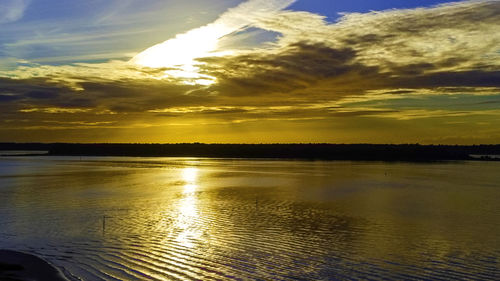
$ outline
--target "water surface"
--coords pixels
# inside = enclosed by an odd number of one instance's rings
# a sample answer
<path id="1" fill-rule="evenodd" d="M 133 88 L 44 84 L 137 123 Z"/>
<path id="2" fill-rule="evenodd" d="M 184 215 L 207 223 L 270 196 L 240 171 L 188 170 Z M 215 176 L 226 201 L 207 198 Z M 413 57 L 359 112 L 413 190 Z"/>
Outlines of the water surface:
<path id="1" fill-rule="evenodd" d="M 69 278 L 79 280 L 354 280 L 362 279 L 383 280 L 498 280 L 500 256 L 500 162 L 389 163 L 375 162 L 344 162 L 167 158 L 15 157 L 0 157 L 0 247 L 35 253 L 62 269 Z"/>

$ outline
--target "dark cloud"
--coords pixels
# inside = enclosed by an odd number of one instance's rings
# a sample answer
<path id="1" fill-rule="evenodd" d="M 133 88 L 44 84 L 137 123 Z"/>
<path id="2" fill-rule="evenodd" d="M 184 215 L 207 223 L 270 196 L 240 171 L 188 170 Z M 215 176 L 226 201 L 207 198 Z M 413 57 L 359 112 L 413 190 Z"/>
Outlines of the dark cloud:
<path id="1" fill-rule="evenodd" d="M 81 89 L 77 90 L 65 84 L 58 84 L 37 78 L 31 79 L 5 79 L 0 80 L 0 103 L 10 102 L 10 108 L 36 108 L 40 107 L 81 108 L 95 109 L 97 111 L 107 110 L 125 113 L 130 112 L 144 112 L 155 109 L 176 106 L 196 105 L 209 101 L 210 97 L 199 92 L 191 93 L 190 91 L 200 87 L 196 86 L 173 84 L 159 80 L 122 80 L 98 82 L 89 81 L 79 83 Z M 11 102 L 16 102 L 15 106 Z"/>
<path id="2" fill-rule="evenodd" d="M 350 48 L 335 49 L 320 43 L 297 42 L 288 46 L 276 54 L 256 54 L 219 58 L 207 58 L 202 61 L 206 63 L 203 69 L 205 74 L 216 77 L 219 82 L 210 89 L 229 96 L 247 96 L 298 92 L 314 86 L 323 81 L 356 75 L 359 76 L 364 75 L 368 76 L 377 72 L 377 68 L 364 66 L 353 61 L 356 57 L 356 52 Z"/>
<path id="3" fill-rule="evenodd" d="M 396 87 L 423 88 L 454 87 L 487 87 L 500 88 L 500 71 L 490 71 L 472 70 L 474 71 L 442 72 L 424 74 L 412 76 L 408 75 L 401 75 L 401 73 L 395 73 L 402 76 L 391 79 L 389 85 L 393 85 Z"/>
<path id="4" fill-rule="evenodd" d="M 4 103 L 16 101 L 20 99 L 22 99 L 22 97 L 16 95 L 8 94 L 0 94 L 0 103 Z"/>
<path id="5" fill-rule="evenodd" d="M 56 99 L 59 95 L 57 92 L 41 91 L 34 90 L 26 93 L 25 96 L 34 99 Z"/>

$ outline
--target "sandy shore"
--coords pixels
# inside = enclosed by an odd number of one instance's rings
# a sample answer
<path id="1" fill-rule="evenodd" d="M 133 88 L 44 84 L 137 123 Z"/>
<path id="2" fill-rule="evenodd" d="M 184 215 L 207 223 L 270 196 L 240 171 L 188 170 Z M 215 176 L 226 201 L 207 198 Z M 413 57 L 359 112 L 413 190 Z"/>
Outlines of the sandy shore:
<path id="1" fill-rule="evenodd" d="M 29 254 L 7 250 L 0 250 L 0 280 L 5 281 L 25 281 L 29 280 L 42 281 L 68 281 L 63 276 L 60 271 L 41 258 Z"/>

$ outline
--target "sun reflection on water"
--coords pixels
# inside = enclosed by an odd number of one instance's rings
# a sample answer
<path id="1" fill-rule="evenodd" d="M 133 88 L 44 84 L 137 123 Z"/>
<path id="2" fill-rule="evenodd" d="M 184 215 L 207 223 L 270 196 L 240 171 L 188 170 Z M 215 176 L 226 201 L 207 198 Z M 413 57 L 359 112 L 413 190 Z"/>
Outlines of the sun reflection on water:
<path id="1" fill-rule="evenodd" d="M 198 188 L 198 169 L 194 167 L 190 167 L 182 169 L 181 174 L 182 179 L 185 183 L 182 190 L 183 196 L 179 203 L 178 212 L 175 226 L 179 231 L 175 241 L 186 248 L 192 248 L 195 246 L 193 241 L 198 239 L 202 235 L 197 225 L 199 221 L 200 214 L 197 206 L 198 200 L 196 192 Z"/>
<path id="2" fill-rule="evenodd" d="M 196 183 L 198 179 L 198 168 L 192 167 L 188 167 L 190 168 L 186 168 L 182 169 L 182 178 L 187 185 L 192 184 L 192 185 Z"/>

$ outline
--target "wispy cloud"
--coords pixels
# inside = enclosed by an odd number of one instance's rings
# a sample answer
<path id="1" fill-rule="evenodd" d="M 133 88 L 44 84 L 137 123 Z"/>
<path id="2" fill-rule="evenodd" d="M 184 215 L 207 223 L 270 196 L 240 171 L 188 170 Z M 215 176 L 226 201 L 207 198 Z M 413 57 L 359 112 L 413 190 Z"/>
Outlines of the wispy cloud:
<path id="1" fill-rule="evenodd" d="M 2 2 L 0 2 L 0 24 L 5 23 L 14 22 L 22 18 L 26 9 L 28 6 L 30 2 L 30 0 L 2 0 Z"/>
<path id="2" fill-rule="evenodd" d="M 152 67 L 167 67 L 193 65 L 195 59 L 208 56 L 217 49 L 217 44 L 221 38 L 242 29 L 255 24 L 260 21 L 287 7 L 297 0 L 250 0 L 230 9 L 224 13 L 214 22 L 199 28 L 193 29 L 186 33 L 180 34 L 175 37 L 164 42 L 151 47 L 135 56 L 131 61 L 143 66 Z"/>
<path id="3" fill-rule="evenodd" d="M 128 60 L 143 49 L 185 30 L 208 23 L 218 14 L 226 9 L 227 1 L 216 1 L 174 0 L 166 2 L 162 0 L 148 0 L 142 1 L 130 0 L 95 0 L 91 1 L 31 1 L 28 12 L 24 17 L 15 22 L 7 23 L 0 30 L 0 69 L 15 66 L 15 61 L 22 59 L 46 64 L 57 65 L 79 62 L 101 62 L 111 59 L 119 59 Z M 188 23 L 184 20 L 188 17 L 193 17 L 192 22 Z M 7 3 L 12 0 L 1 0 L 0 5 Z M 6 10 L 2 8 L 0 14 Z"/>

